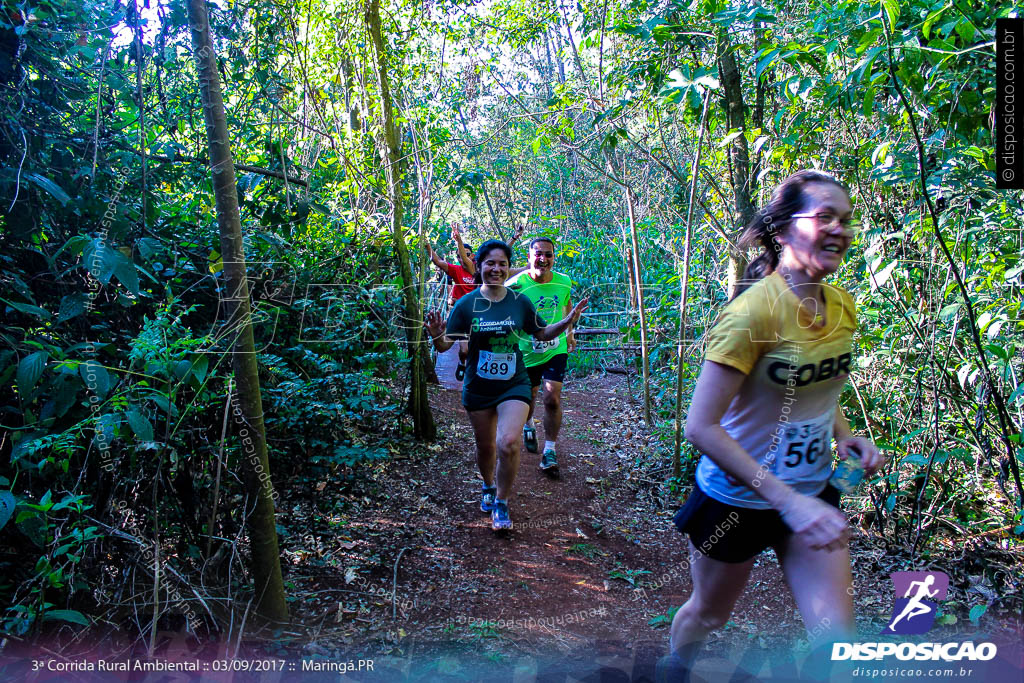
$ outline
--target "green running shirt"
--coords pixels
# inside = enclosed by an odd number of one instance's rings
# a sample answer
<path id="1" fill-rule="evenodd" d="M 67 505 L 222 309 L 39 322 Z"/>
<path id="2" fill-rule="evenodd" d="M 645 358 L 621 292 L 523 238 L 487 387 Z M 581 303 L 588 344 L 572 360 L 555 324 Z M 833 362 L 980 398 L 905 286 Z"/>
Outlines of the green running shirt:
<path id="1" fill-rule="evenodd" d="M 567 275 L 552 271 L 552 280 L 544 284 L 539 284 L 531 278 L 528 271 L 524 271 L 507 281 L 506 286 L 528 297 L 535 307 L 539 315 L 549 322 L 561 321 L 565 316 L 565 309 L 570 300 L 570 291 L 573 283 Z M 568 353 L 566 334 L 562 333 L 557 339 L 546 342 L 541 342 L 531 338 L 524 338 L 520 344 L 526 367 L 532 367 L 545 363 L 556 355 Z"/>

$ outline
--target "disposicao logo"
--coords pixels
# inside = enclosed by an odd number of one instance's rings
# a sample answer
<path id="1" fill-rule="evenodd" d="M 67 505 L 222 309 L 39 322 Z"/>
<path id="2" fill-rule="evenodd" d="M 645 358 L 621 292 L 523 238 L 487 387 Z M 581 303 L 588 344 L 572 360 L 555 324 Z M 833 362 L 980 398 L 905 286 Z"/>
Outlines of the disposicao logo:
<path id="1" fill-rule="evenodd" d="M 893 572 L 890 576 L 894 584 L 896 597 L 891 620 L 882 635 L 900 635 L 923 634 L 930 630 L 934 624 L 938 602 L 946 599 L 950 579 L 945 573 L 936 571 L 914 571 L 912 572 Z"/>
<path id="2" fill-rule="evenodd" d="M 950 579 L 945 573 L 936 571 L 916 571 L 912 572 L 895 572 L 891 574 L 895 589 L 895 602 L 889 622 L 880 635 L 913 635 L 926 633 L 933 627 L 939 601 L 946 599 Z M 995 643 L 987 642 L 977 644 L 968 641 L 939 643 L 884 642 L 834 643 L 831 660 L 878 660 L 894 655 L 898 660 L 938 661 L 986 661 L 996 657 L 997 649 Z"/>

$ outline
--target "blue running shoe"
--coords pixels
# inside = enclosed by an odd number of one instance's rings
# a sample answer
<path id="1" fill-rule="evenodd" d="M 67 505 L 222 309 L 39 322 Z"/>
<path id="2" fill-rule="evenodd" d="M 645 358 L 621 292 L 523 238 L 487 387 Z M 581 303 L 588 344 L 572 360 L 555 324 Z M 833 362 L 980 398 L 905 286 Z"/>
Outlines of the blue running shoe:
<path id="1" fill-rule="evenodd" d="M 496 487 L 490 487 L 482 486 L 482 497 L 480 506 L 481 512 L 490 512 L 494 509 L 496 494 Z"/>
<path id="2" fill-rule="evenodd" d="M 525 447 L 528 452 L 534 453 L 538 453 L 538 444 L 536 430 L 531 426 L 524 426 L 523 431 L 523 438 Z"/>
<path id="3" fill-rule="evenodd" d="M 496 532 L 502 532 L 512 529 L 513 524 L 509 516 L 508 503 L 496 501 L 492 513 L 492 529 Z"/>
<path id="4" fill-rule="evenodd" d="M 539 467 L 542 471 L 554 473 L 558 470 L 558 466 L 554 449 L 546 449 L 542 455 Z"/>

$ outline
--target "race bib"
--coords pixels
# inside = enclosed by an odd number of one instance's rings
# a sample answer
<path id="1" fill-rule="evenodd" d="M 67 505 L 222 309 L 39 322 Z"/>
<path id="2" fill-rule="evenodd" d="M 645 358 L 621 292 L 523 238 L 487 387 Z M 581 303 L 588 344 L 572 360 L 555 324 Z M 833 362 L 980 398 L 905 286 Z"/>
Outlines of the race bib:
<path id="1" fill-rule="evenodd" d="M 535 339 L 532 340 L 532 349 L 533 353 L 542 354 L 549 350 L 557 347 L 559 343 L 558 338 L 548 341 L 539 341 Z"/>
<path id="2" fill-rule="evenodd" d="M 783 480 L 796 481 L 812 479 L 821 468 L 831 466 L 831 444 L 835 413 L 835 408 L 815 418 L 799 422 L 791 422 L 778 425 L 782 431 L 781 440 L 775 455 L 774 473 Z"/>
<path id="3" fill-rule="evenodd" d="M 480 350 L 477 371 L 477 376 L 491 380 L 507 380 L 512 379 L 516 371 L 516 357 L 515 353 L 494 353 Z"/>

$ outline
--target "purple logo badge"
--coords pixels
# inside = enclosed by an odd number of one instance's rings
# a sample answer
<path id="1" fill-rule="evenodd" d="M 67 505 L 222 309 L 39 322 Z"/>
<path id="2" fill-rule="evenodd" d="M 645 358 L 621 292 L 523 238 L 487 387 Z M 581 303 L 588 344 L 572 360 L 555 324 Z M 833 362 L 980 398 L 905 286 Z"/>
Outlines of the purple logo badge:
<path id="1" fill-rule="evenodd" d="M 932 628 L 936 615 L 938 602 L 946 599 L 950 579 L 945 573 L 937 571 L 915 571 L 913 572 L 893 572 L 890 576 L 894 584 L 896 598 L 890 623 L 882 632 L 883 635 L 898 634 L 904 635 L 925 633 Z"/>

